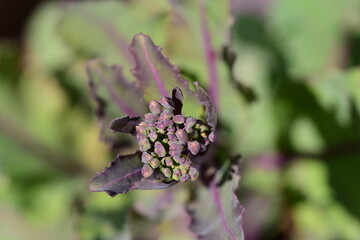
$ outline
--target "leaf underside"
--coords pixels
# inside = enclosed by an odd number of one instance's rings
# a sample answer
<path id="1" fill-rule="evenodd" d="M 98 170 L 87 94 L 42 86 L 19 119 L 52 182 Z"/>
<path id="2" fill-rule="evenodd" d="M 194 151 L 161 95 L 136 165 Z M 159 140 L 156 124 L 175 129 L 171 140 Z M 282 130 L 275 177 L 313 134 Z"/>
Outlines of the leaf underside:
<path id="1" fill-rule="evenodd" d="M 121 156 L 119 155 L 111 162 L 110 167 L 106 168 L 103 172 L 99 173 L 90 181 L 89 186 L 89 190 L 93 192 L 98 192 L 103 191 L 113 197 L 119 194 L 123 194 L 131 190 L 149 190 L 162 189 L 167 188 L 177 183 L 176 181 L 170 182 L 169 183 L 163 182 L 165 179 L 163 175 L 158 171 L 154 171 L 153 175 L 146 179 L 142 177 L 141 171 L 143 164 L 141 161 L 141 152 L 137 152 L 131 155 Z"/>

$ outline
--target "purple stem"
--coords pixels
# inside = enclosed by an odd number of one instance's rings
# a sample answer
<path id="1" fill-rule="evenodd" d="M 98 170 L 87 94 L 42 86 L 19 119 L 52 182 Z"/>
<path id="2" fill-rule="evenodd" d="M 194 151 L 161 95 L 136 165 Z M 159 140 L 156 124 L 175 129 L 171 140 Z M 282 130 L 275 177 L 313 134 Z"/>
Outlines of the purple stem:
<path id="1" fill-rule="evenodd" d="M 126 175 L 112 181 L 101 186 L 99 187 L 102 189 L 103 189 L 110 185 L 110 186 L 123 180 L 124 179 L 128 178 L 134 175 L 141 173 L 141 169 L 141 168 L 134 171 L 127 174 Z"/>
<path id="2" fill-rule="evenodd" d="M 203 44 L 204 55 L 207 63 L 207 71 L 209 82 L 208 88 L 209 94 L 216 108 L 218 107 L 218 75 L 216 63 L 216 54 L 214 48 L 212 47 L 211 40 L 211 35 L 209 31 L 208 26 L 206 14 L 206 9 L 204 0 L 198 0 L 199 6 L 199 11 L 201 23 L 201 29 Z"/>
<path id="3" fill-rule="evenodd" d="M 120 99 L 114 90 L 114 88 L 113 84 L 100 73 L 100 71 L 96 70 L 98 73 L 102 82 L 104 83 L 104 85 L 110 94 L 112 98 L 122 112 L 123 112 L 131 117 L 139 116 L 141 114 L 139 114 L 134 111 L 121 100 L 123 99 Z"/>
<path id="4" fill-rule="evenodd" d="M 228 225 L 222 206 L 219 193 L 216 186 L 216 182 L 215 179 L 213 179 L 210 184 L 211 191 L 217 208 L 218 212 L 220 216 L 222 225 L 224 226 L 224 228 L 229 235 L 229 236 L 231 239 L 232 240 L 236 240 L 235 234 L 232 231 Z"/>
<path id="5" fill-rule="evenodd" d="M 152 72 L 156 83 L 159 89 L 161 94 L 166 97 L 168 97 L 169 96 L 166 90 L 164 85 L 163 84 L 159 75 L 159 74 L 156 69 L 152 63 L 150 58 L 149 55 L 148 51 L 145 45 L 145 43 L 143 47 L 146 60 L 150 68 L 151 72 Z"/>

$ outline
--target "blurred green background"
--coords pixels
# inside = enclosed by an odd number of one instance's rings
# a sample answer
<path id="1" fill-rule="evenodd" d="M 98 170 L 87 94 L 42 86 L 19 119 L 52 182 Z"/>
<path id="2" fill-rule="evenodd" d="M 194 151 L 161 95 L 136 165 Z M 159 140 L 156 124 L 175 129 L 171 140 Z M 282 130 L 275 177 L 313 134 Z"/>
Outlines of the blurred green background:
<path id="1" fill-rule="evenodd" d="M 140 32 L 150 35 L 154 41 L 180 70 L 186 79 L 207 85 L 207 67 L 204 54 L 198 1 L 189 0 L 149 1 L 30 1 L 26 5 L 16 1 L 1 0 L 0 8 L 0 240 L 29 239 L 175 239 L 192 239 L 182 205 L 189 197 L 181 186 L 162 191 L 135 191 L 112 199 L 104 193 L 88 193 L 87 188 L 88 181 L 96 171 L 101 171 L 113 157 L 107 146 L 99 140 L 94 108 L 88 89 L 85 65 L 88 59 L 103 58 L 107 63 L 123 65 L 124 74 L 129 77 L 132 61 L 127 52 L 127 48 L 133 35 Z M 232 153 L 241 153 L 243 157 L 239 194 L 241 202 L 246 209 L 242 222 L 246 239 L 344 239 L 357 240 L 360 236 L 360 0 L 204 0 L 208 25 L 217 58 L 220 91 L 219 117 L 222 125 L 229 133 L 228 140 Z M 164 193 L 173 197 L 177 201 L 167 202 Z M 134 149 L 123 149 L 124 153 Z"/>

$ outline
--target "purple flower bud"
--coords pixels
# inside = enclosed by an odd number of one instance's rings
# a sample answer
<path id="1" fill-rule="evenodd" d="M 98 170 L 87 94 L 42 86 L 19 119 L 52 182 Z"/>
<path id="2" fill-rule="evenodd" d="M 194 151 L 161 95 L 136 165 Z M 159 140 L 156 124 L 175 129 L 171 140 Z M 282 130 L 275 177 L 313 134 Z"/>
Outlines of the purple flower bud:
<path id="1" fill-rule="evenodd" d="M 199 174 L 198 170 L 196 168 L 192 167 L 190 167 L 189 171 L 189 175 L 191 179 L 191 181 L 194 181 L 198 178 Z"/>
<path id="2" fill-rule="evenodd" d="M 165 160 L 165 165 L 168 166 L 174 166 L 173 161 L 171 157 L 166 157 Z"/>
<path id="3" fill-rule="evenodd" d="M 161 105 L 156 101 L 155 100 L 151 100 L 149 104 L 149 108 L 152 113 L 159 114 L 161 113 L 162 109 Z"/>
<path id="4" fill-rule="evenodd" d="M 173 117 L 173 121 L 177 124 L 183 124 L 185 121 L 185 117 L 182 115 L 177 115 Z"/>
<path id="5" fill-rule="evenodd" d="M 167 120 L 170 120 L 173 115 L 172 111 L 167 109 L 166 109 L 160 114 L 159 121 L 159 122 L 163 122 Z"/>
<path id="6" fill-rule="evenodd" d="M 169 154 L 172 156 L 181 156 L 182 151 L 171 151 L 170 149 Z"/>
<path id="7" fill-rule="evenodd" d="M 143 152 L 142 155 L 141 161 L 144 163 L 148 163 L 149 161 L 153 159 L 153 158 L 149 153 L 145 152 Z"/>
<path id="8" fill-rule="evenodd" d="M 145 136 L 147 135 L 147 131 L 146 127 L 140 126 L 141 125 L 135 127 L 138 137 L 139 136 Z"/>
<path id="9" fill-rule="evenodd" d="M 169 133 L 167 134 L 169 141 L 172 141 L 173 142 L 178 140 L 175 134 L 171 133 Z"/>
<path id="10" fill-rule="evenodd" d="M 213 132 L 211 132 L 208 137 L 211 142 L 214 142 L 215 138 L 215 133 Z"/>
<path id="11" fill-rule="evenodd" d="M 174 156 L 173 159 L 175 162 L 179 164 L 185 162 L 185 158 L 183 158 L 178 156 Z"/>
<path id="12" fill-rule="evenodd" d="M 176 130 L 177 129 L 173 126 L 169 126 L 171 127 L 168 127 L 167 131 L 170 132 L 175 132 Z"/>
<path id="13" fill-rule="evenodd" d="M 195 141 L 189 141 L 187 144 L 187 146 L 191 153 L 194 155 L 198 154 L 199 150 L 200 150 L 200 146 L 199 142 Z"/>
<path id="14" fill-rule="evenodd" d="M 166 129 L 165 128 L 165 125 L 162 123 L 158 123 L 157 125 L 156 123 L 156 128 L 162 130 Z"/>
<path id="15" fill-rule="evenodd" d="M 157 133 L 155 132 L 151 132 L 151 134 L 150 132 L 148 136 L 152 142 L 155 142 L 158 137 Z"/>
<path id="16" fill-rule="evenodd" d="M 148 126 L 148 128 L 153 129 L 157 126 L 156 125 L 153 121 L 153 123 L 149 123 Z"/>
<path id="17" fill-rule="evenodd" d="M 150 123 L 155 122 L 159 117 L 157 114 L 153 113 L 147 113 L 144 115 L 145 121 L 146 121 Z"/>
<path id="18" fill-rule="evenodd" d="M 162 171 L 165 177 L 171 177 L 172 173 L 171 169 L 169 168 L 164 168 Z"/>
<path id="19" fill-rule="evenodd" d="M 171 100 L 170 98 L 162 97 L 161 96 L 159 103 L 160 101 L 160 103 L 164 108 L 169 109 L 174 109 L 172 105 L 171 104 Z"/>
<path id="20" fill-rule="evenodd" d="M 176 134 L 176 136 L 178 139 L 182 144 L 186 144 L 189 140 L 189 138 L 186 132 L 184 132 L 186 131 L 182 129 L 178 129 L 175 134 Z"/>
<path id="21" fill-rule="evenodd" d="M 172 178 L 177 181 L 179 181 L 182 175 L 181 170 L 177 168 L 173 170 L 173 173 Z"/>
<path id="22" fill-rule="evenodd" d="M 204 143 L 205 146 L 208 146 L 210 143 L 209 139 L 205 139 L 203 143 Z"/>
<path id="23" fill-rule="evenodd" d="M 180 179 L 181 182 L 185 182 L 189 180 L 189 178 L 190 178 L 188 174 L 183 174 Z"/>
<path id="24" fill-rule="evenodd" d="M 173 125 L 175 123 L 173 121 L 169 119 L 170 120 L 165 120 L 163 123 L 165 127 L 169 127 Z"/>
<path id="25" fill-rule="evenodd" d="M 191 128 L 195 125 L 196 121 L 197 120 L 193 117 L 187 117 L 185 124 L 184 122 L 185 127 L 190 128 Z"/>
<path id="26" fill-rule="evenodd" d="M 154 169 L 160 166 L 160 162 L 157 158 L 153 158 L 149 163 L 153 169 Z"/>
<path id="27" fill-rule="evenodd" d="M 191 164 L 191 160 L 186 158 L 182 158 L 185 159 L 179 162 L 180 164 L 180 166 L 185 167 L 187 170 L 188 166 L 189 168 Z"/>
<path id="28" fill-rule="evenodd" d="M 171 141 L 173 142 L 169 142 L 170 147 L 170 151 L 181 151 L 185 148 L 184 147 L 181 143 L 182 142 L 175 141 Z"/>
<path id="29" fill-rule="evenodd" d="M 148 178 L 149 177 L 153 174 L 154 170 L 147 164 L 144 164 L 142 168 L 141 172 L 144 178 Z"/>
<path id="30" fill-rule="evenodd" d="M 160 157 L 164 157 L 166 155 L 166 151 L 163 145 L 158 141 L 156 142 L 155 143 L 155 150 L 154 150 L 156 154 Z"/>
<path id="31" fill-rule="evenodd" d="M 150 149 L 151 147 L 151 146 L 148 139 L 146 138 L 141 138 L 139 142 L 139 147 L 140 151 L 144 152 Z"/>

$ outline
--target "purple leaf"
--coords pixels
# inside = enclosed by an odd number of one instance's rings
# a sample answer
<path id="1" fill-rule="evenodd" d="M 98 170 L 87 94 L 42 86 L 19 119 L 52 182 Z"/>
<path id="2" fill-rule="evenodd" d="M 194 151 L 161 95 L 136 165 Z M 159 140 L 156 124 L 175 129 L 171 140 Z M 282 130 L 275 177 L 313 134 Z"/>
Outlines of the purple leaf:
<path id="1" fill-rule="evenodd" d="M 177 183 L 176 181 L 166 183 L 164 177 L 160 172 L 156 171 L 148 178 L 144 178 L 141 173 L 141 171 L 143 164 L 141 161 L 141 152 L 136 152 L 135 154 L 123 156 L 118 155 L 111 163 L 109 168 L 105 168 L 104 172 L 98 174 L 90 181 L 89 186 L 89 190 L 93 192 L 98 192 L 103 191 L 113 197 L 120 193 L 123 194 L 131 190 L 147 190 L 162 189 L 167 188 Z"/>
<path id="2" fill-rule="evenodd" d="M 214 106 L 211 99 L 210 98 L 206 91 L 200 86 L 198 82 L 195 82 L 195 85 L 197 93 L 198 101 L 205 107 L 207 114 L 207 121 L 208 125 L 215 129 L 217 124 L 217 114 Z"/>
<path id="3" fill-rule="evenodd" d="M 125 115 L 132 117 L 142 115 L 147 112 L 146 105 L 141 101 L 141 97 L 138 93 L 134 85 L 128 82 L 123 75 L 120 67 L 116 66 L 109 67 L 103 62 L 99 60 L 93 60 L 88 62 L 87 69 L 91 94 L 96 103 L 96 112 L 101 128 L 101 139 L 107 141 L 113 141 L 117 136 L 114 135 L 109 128 L 109 125 L 112 120 L 120 116 Z"/>
<path id="4" fill-rule="evenodd" d="M 139 117 L 134 117 L 124 116 L 126 117 L 118 118 L 114 119 L 110 124 L 110 128 L 115 132 L 129 133 L 133 135 L 136 135 L 136 131 L 135 127 L 141 122 L 141 118 Z"/>
<path id="5" fill-rule="evenodd" d="M 228 180 L 220 186 L 218 186 L 219 178 L 222 174 L 218 173 L 216 178 L 213 179 L 209 188 L 202 187 L 202 188 L 198 190 L 198 199 L 193 202 L 188 209 L 188 211 L 192 218 L 189 228 L 197 235 L 198 239 L 207 240 L 239 240 L 244 239 L 242 227 L 242 217 L 244 209 L 240 204 L 235 192 L 238 185 L 239 176 L 237 173 L 233 173 L 232 180 Z"/>
<path id="6" fill-rule="evenodd" d="M 167 97 L 171 97 L 171 95 L 173 88 L 178 87 L 182 89 L 184 95 L 183 97 L 186 102 L 185 107 L 188 103 L 194 109 L 193 111 L 198 113 L 200 108 L 199 104 L 196 104 L 195 94 L 190 91 L 187 81 L 182 78 L 177 67 L 171 64 L 167 58 L 165 58 L 161 52 L 161 48 L 155 45 L 150 37 L 141 33 L 135 35 L 129 49 L 133 56 L 135 61 L 135 66 L 132 70 L 133 75 L 137 78 L 137 86 L 144 95 L 145 100 L 148 101 L 155 99 L 159 99 L 163 96 Z"/>

